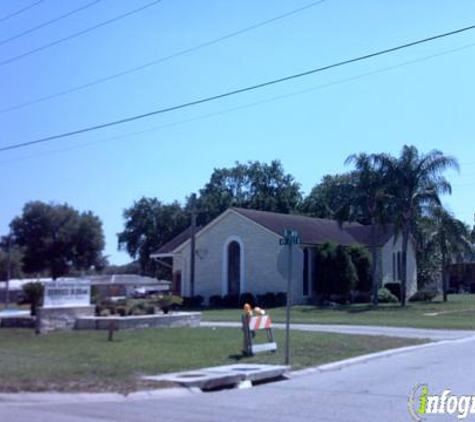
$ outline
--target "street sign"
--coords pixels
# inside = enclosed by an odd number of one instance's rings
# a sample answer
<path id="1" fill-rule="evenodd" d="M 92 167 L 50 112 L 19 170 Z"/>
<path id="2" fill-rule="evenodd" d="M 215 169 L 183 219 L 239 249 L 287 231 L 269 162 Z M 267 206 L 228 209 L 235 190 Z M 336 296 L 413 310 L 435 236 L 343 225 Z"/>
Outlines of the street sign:
<path id="1" fill-rule="evenodd" d="M 293 230 L 285 230 L 284 233 L 284 237 L 278 240 L 280 245 L 301 244 L 301 239 L 297 231 Z"/>
<path id="2" fill-rule="evenodd" d="M 297 245 L 301 243 L 301 239 L 298 232 L 295 230 L 290 229 L 286 229 L 283 234 L 283 238 L 279 239 L 279 244 L 284 246 L 288 246 L 288 263 L 287 270 L 288 268 L 287 279 L 287 292 L 286 315 L 286 331 L 285 354 L 285 364 L 288 365 L 290 360 L 290 313 L 291 297 L 292 265 L 293 255 L 292 246 Z"/>

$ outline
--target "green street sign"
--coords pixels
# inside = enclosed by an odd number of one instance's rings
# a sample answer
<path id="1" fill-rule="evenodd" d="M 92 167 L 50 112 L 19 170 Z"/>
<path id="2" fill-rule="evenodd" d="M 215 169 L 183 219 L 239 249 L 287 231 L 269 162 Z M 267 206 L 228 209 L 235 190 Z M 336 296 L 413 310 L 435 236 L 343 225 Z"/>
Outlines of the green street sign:
<path id="1" fill-rule="evenodd" d="M 298 232 L 294 230 L 292 230 L 288 229 L 284 231 L 284 237 L 280 239 L 279 240 L 279 244 L 282 245 L 299 244 L 301 243 L 301 239 Z"/>

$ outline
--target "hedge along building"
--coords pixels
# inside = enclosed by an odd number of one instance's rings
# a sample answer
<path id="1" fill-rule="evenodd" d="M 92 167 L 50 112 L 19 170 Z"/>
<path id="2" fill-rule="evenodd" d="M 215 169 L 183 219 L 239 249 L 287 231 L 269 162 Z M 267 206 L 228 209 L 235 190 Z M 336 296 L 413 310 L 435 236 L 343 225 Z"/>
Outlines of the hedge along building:
<path id="1" fill-rule="evenodd" d="M 255 294 L 286 291 L 286 279 L 288 261 L 287 247 L 279 245 L 279 240 L 283 238 L 284 229 L 298 230 L 302 243 L 293 248 L 293 260 L 292 303 L 306 303 L 318 289 L 318 281 L 315 275 L 315 254 L 311 251 L 328 241 L 339 245 L 348 246 L 354 244 L 362 244 L 370 249 L 371 227 L 353 223 L 345 223 L 341 226 L 334 220 L 237 208 L 229 208 L 210 223 L 196 231 L 195 242 L 195 276 L 194 295 L 201 295 L 206 299 L 214 295 L 240 294 L 247 292 Z M 173 258 L 173 291 L 186 297 L 191 295 L 190 280 L 191 264 L 191 230 L 187 229 L 150 256 L 155 259 Z M 382 284 L 400 281 L 401 273 L 401 237 L 395 238 L 392 226 L 378 226 L 376 239 L 378 262 L 378 277 Z M 407 291 L 408 297 L 417 290 L 417 274 L 414 247 L 409 243 L 407 266 Z"/>

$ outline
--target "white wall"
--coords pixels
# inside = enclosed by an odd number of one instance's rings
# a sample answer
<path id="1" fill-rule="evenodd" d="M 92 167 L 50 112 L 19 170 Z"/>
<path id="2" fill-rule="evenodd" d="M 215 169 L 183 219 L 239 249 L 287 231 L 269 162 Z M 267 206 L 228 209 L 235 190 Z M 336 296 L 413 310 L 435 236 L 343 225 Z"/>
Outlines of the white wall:
<path id="1" fill-rule="evenodd" d="M 396 270 L 396 280 L 393 276 L 393 253 L 402 252 L 402 237 L 399 235 L 395 243 L 393 237 L 382 247 L 382 279 L 383 285 L 388 282 L 399 281 Z M 408 298 L 417 291 L 417 265 L 415 251 L 411 241 L 408 243 L 407 264 L 407 298 Z M 397 258 L 396 260 L 396 267 L 397 265 Z"/>
<path id="2" fill-rule="evenodd" d="M 226 247 L 232 239 L 241 244 L 242 280 L 241 292 L 250 292 L 257 294 L 286 291 L 287 287 L 287 280 L 279 270 L 286 274 L 287 264 L 286 247 L 279 245 L 279 236 L 234 211 L 228 211 L 214 224 L 212 223 L 198 234 L 196 238 L 195 279 L 195 294 L 204 296 L 207 300 L 211 295 L 222 295 L 227 294 Z M 190 246 L 188 242 L 184 247 L 179 249 L 180 254 L 174 260 L 174 271 L 182 270 L 182 293 L 185 297 L 190 294 L 189 264 Z M 298 303 L 302 301 L 302 281 L 303 251 L 298 247 L 294 247 L 293 264 L 295 276 L 293 280 L 293 302 Z"/>

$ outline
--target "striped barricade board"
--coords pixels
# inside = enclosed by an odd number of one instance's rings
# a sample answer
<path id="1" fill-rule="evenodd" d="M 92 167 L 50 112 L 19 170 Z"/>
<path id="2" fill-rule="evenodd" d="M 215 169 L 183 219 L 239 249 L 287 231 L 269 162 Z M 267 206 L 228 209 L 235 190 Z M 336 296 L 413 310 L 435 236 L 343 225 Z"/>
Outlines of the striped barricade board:
<path id="1" fill-rule="evenodd" d="M 242 315 L 242 329 L 244 338 L 243 345 L 243 351 L 246 355 L 251 356 L 257 353 L 272 351 L 271 352 L 277 351 L 277 345 L 274 339 L 272 331 L 272 323 L 271 319 L 268 315 L 254 316 L 250 317 L 246 315 Z M 257 334 L 257 332 L 264 330 L 266 333 L 268 342 L 263 343 L 253 344 L 253 340 Z"/>

